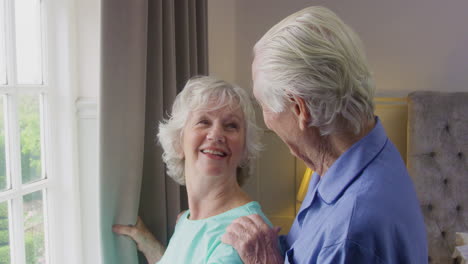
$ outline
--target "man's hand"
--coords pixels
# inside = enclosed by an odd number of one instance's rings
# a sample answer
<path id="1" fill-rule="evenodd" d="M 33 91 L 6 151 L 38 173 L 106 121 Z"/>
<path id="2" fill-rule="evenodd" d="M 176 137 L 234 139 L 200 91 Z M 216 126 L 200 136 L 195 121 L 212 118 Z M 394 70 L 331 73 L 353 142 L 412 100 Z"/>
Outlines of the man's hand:
<path id="1" fill-rule="evenodd" d="M 259 215 L 255 214 L 235 219 L 228 227 L 225 234 L 222 237 L 222 242 L 230 245 L 236 249 L 243 262 L 247 264 L 275 264 L 284 263 L 284 259 L 281 255 L 278 247 L 279 245 L 277 236 L 280 230 L 280 227 L 270 228 Z"/>
<path id="2" fill-rule="evenodd" d="M 112 231 L 120 235 L 124 235 L 129 237 L 134 240 L 136 244 L 138 249 L 144 254 L 147 259 L 148 263 L 156 263 L 161 258 L 164 253 L 165 249 L 163 245 L 158 241 L 148 229 L 143 222 L 139 216 L 137 222 L 134 226 L 120 225 L 113 225 Z"/>

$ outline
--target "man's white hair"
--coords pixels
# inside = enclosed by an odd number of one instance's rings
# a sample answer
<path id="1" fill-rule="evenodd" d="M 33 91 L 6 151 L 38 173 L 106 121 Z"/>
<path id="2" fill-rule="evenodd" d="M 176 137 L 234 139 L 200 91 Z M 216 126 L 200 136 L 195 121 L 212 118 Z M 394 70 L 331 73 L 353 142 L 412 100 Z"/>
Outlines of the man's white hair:
<path id="1" fill-rule="evenodd" d="M 259 96 L 264 104 L 274 112 L 282 112 L 288 99 L 292 97 L 302 98 L 306 103 L 312 117 L 309 126 L 314 126 L 319 128 L 322 135 L 332 134 L 340 130 L 351 131 L 356 134 L 360 133 L 364 121 L 372 120 L 374 110 L 373 99 L 375 87 L 372 76 L 368 67 L 362 43 L 357 34 L 330 10 L 323 7 L 308 7 L 286 18 L 272 28 L 256 43 L 254 50 L 256 70 L 261 73 Z"/>
<path id="2" fill-rule="evenodd" d="M 235 109 L 239 106 L 242 111 L 245 124 L 245 148 L 242 160 L 237 171 L 237 181 L 241 185 L 249 175 L 253 173 L 253 168 L 254 162 L 258 156 L 261 149 L 260 139 L 258 134 L 259 130 L 256 124 L 255 114 L 250 97 L 244 89 L 215 78 L 207 76 L 199 76 L 191 79 L 187 82 L 183 90 L 177 95 L 172 108 L 172 112 L 169 119 L 162 121 L 159 125 L 158 139 L 164 151 L 162 157 L 166 165 L 168 175 L 181 185 L 185 185 L 184 162 L 182 146 L 183 131 L 191 112 L 200 110 L 205 111 L 215 111 L 227 107 Z"/>

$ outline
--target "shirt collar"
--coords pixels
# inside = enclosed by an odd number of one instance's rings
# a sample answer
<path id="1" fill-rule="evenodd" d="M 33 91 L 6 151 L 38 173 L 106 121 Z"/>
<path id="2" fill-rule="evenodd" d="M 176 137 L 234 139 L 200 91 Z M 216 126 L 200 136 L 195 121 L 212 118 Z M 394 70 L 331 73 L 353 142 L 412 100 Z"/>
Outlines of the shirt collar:
<path id="1" fill-rule="evenodd" d="M 309 183 L 308 190 L 301 207 L 300 211 L 309 206 L 312 202 L 315 196 L 316 190 L 318 185 L 320 181 L 320 175 L 319 175 L 315 172 L 312 173 L 311 179 Z"/>
<path id="2" fill-rule="evenodd" d="M 366 166 L 380 153 L 388 139 L 384 129 L 378 117 L 376 117 L 376 125 L 371 131 L 371 132 L 354 144 L 336 160 L 321 179 L 318 188 L 318 192 L 323 201 L 328 204 L 334 203 L 346 189 L 361 173 Z"/>

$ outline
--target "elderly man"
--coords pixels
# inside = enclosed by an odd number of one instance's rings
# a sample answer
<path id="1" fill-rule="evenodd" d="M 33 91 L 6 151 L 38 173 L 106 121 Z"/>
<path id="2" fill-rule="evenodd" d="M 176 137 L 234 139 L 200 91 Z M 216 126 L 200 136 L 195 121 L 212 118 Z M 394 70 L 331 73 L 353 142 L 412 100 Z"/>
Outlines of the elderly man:
<path id="1" fill-rule="evenodd" d="M 280 238 L 280 246 L 278 246 L 277 229 L 271 229 L 257 214 L 237 219 L 228 228 L 222 240 L 236 249 L 245 263 L 428 263 L 427 246 L 424 223 L 413 185 L 398 151 L 388 138 L 378 118 L 374 116 L 373 95 L 375 89 L 359 37 L 331 11 L 322 7 L 310 7 L 291 15 L 269 30 L 255 45 L 252 71 L 255 97 L 262 106 L 265 124 L 287 144 L 292 154 L 301 159 L 314 171 L 307 195 L 288 235 Z"/>

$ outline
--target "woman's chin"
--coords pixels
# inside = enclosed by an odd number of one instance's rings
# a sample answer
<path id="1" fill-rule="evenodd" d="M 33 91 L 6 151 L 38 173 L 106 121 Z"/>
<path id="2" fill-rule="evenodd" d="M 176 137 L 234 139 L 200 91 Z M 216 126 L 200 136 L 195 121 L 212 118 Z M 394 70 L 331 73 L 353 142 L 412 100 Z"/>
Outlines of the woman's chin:
<path id="1" fill-rule="evenodd" d="M 233 173 L 233 171 L 235 176 L 235 169 L 231 170 L 225 166 L 219 166 L 211 165 L 209 166 L 205 166 L 201 169 L 198 171 L 201 173 L 208 176 L 212 176 L 214 177 L 218 176 L 229 175 Z"/>

